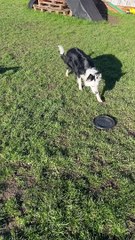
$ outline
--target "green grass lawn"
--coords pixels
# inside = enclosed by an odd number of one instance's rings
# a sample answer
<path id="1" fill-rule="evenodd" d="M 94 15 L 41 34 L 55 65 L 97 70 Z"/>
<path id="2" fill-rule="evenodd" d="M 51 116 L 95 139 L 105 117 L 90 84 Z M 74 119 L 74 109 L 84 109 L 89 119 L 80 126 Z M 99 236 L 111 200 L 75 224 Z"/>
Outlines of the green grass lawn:
<path id="1" fill-rule="evenodd" d="M 135 234 L 135 108 L 135 16 L 118 14 L 114 15 L 117 20 L 114 24 L 103 22 L 94 23 L 94 22 L 35 11 L 27 8 L 28 0 L 1 0 L 0 7 L 0 240 L 86 240 L 135 240 Z M 65 66 L 59 56 L 57 45 L 63 44 L 65 51 L 71 47 L 78 47 L 93 57 L 96 65 L 102 71 L 103 80 L 100 84 L 100 90 L 106 101 L 106 105 L 100 105 L 89 89 L 85 88 L 83 92 L 79 91 L 74 75 L 70 75 L 68 80 L 65 76 Z M 96 130 L 92 122 L 93 118 L 100 114 L 108 114 L 114 116 L 117 120 L 117 125 L 113 130 L 105 131 Z"/>

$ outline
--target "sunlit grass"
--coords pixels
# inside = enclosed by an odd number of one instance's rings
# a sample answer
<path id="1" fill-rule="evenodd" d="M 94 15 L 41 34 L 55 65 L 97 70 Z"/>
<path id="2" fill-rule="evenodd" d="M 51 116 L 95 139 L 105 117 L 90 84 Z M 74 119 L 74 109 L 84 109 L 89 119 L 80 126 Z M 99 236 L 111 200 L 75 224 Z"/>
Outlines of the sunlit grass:
<path id="1" fill-rule="evenodd" d="M 135 17 L 126 15 L 114 15 L 118 21 L 114 24 L 103 22 L 95 23 L 79 19 L 38 12 L 28 9 L 26 0 L 18 1 L 1 0 L 0 29 L 0 148 L 0 192 L 0 200 L 1 208 L 0 223 L 1 239 L 16 239 L 81 240 L 134 239 L 135 219 L 135 189 L 134 185 L 135 179 L 134 151 L 135 147 L 135 118 L 134 113 L 135 99 L 134 95 L 135 57 L 134 31 Z M 77 46 L 93 57 L 98 68 L 102 71 L 103 79 L 100 85 L 100 93 L 105 89 L 104 94 L 106 105 L 100 105 L 93 94 L 86 88 L 80 93 L 73 74 L 67 79 L 65 75 L 65 67 L 59 56 L 57 45 L 62 44 L 66 50 L 71 47 Z M 117 120 L 117 125 L 112 131 L 97 131 L 93 125 L 93 118 L 100 114 L 108 114 L 114 116 Z"/>

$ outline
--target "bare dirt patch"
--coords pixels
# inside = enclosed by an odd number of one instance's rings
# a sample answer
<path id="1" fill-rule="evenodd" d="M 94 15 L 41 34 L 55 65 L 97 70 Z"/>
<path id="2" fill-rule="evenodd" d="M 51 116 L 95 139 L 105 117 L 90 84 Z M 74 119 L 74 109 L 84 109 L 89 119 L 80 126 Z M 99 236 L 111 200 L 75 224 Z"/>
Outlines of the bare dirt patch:
<path id="1" fill-rule="evenodd" d="M 118 25 L 120 21 L 118 17 L 116 16 L 114 16 L 108 15 L 108 22 L 112 25 Z"/>
<path id="2" fill-rule="evenodd" d="M 17 208 L 19 216 L 23 216 L 28 213 L 26 207 L 25 209 L 26 190 L 35 186 L 36 185 L 36 181 L 33 175 L 32 174 L 31 165 L 18 162 L 19 163 L 10 164 L 10 168 L 12 169 L 12 174 L 9 178 L 4 181 L 0 183 L 0 202 L 3 207 L 7 201 L 13 199 L 14 199 L 17 204 Z M 11 216 L 7 213 L 5 213 L 2 220 L 1 221 L 1 229 L 0 233 L 3 236 L 10 234 L 10 231 L 14 229 L 18 229 L 18 223 L 17 223 L 15 218 Z"/>

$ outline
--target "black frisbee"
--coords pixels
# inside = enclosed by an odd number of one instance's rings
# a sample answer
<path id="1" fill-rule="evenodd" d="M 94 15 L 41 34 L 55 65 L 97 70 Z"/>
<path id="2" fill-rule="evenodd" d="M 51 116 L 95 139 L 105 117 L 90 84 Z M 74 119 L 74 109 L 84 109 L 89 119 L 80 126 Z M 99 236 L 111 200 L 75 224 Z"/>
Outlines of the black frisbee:
<path id="1" fill-rule="evenodd" d="M 105 130 L 113 128 L 116 124 L 116 120 L 112 117 L 107 115 L 100 115 L 96 117 L 95 117 L 93 121 L 94 124 L 97 129 L 101 129 Z"/>

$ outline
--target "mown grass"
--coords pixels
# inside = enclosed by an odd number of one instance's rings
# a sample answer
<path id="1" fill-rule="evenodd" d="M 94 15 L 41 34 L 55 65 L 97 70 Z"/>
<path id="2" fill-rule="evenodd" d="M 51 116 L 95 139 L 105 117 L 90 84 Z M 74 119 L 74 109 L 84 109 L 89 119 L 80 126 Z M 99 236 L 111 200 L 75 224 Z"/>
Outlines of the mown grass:
<path id="1" fill-rule="evenodd" d="M 79 19 L 38 12 L 27 9 L 28 0 L 1 1 L 0 28 L 0 137 L 0 210 L 0 239 L 21 239 L 70 240 L 131 239 L 135 239 L 135 166 L 134 162 L 135 142 L 134 134 L 135 130 L 135 119 L 134 112 L 135 100 L 134 93 L 135 83 L 134 79 L 135 73 L 135 34 L 134 30 L 135 17 L 126 15 L 114 15 L 118 21 L 114 25 L 104 22 L 96 23 Z M 76 46 L 82 49 L 93 57 L 97 66 L 103 72 L 103 80 L 100 86 L 100 92 L 104 94 L 106 105 L 100 105 L 89 89 L 84 89 L 82 93 L 78 89 L 74 76 L 70 75 L 69 80 L 65 76 L 65 67 L 59 56 L 57 45 L 62 44 L 65 49 Z M 117 126 L 112 131 L 99 131 L 94 128 L 92 122 L 93 118 L 100 114 L 108 114 L 114 116 L 117 120 Z"/>

